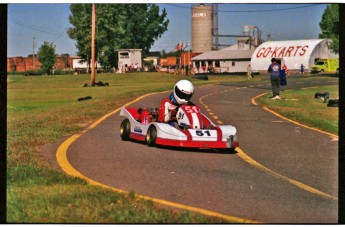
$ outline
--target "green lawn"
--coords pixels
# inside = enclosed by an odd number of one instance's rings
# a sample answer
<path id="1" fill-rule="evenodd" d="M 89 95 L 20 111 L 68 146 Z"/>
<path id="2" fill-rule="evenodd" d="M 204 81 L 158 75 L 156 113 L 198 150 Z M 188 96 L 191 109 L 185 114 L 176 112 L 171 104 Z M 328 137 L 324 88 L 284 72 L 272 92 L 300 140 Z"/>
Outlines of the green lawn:
<path id="1" fill-rule="evenodd" d="M 126 74 L 98 74 L 95 81 L 109 82 L 109 87 L 82 87 L 86 83 L 90 83 L 90 75 L 52 76 L 24 76 L 8 75 L 8 98 L 7 151 L 8 156 L 7 191 L 7 222 L 12 223 L 222 223 L 226 221 L 220 219 L 207 217 L 189 212 L 178 212 L 163 208 L 150 201 L 138 199 L 134 192 L 127 194 L 120 194 L 94 186 L 90 186 L 83 180 L 74 178 L 49 167 L 39 153 L 38 147 L 55 141 L 61 137 L 71 135 L 105 114 L 146 93 L 171 90 L 175 82 L 186 77 L 164 73 L 130 73 Z M 213 76 L 208 80 L 191 79 L 195 85 L 244 80 L 243 76 Z M 91 100 L 77 102 L 79 97 L 92 96 Z"/>
<path id="2" fill-rule="evenodd" d="M 273 95 L 269 94 L 265 95 L 257 99 L 257 102 L 264 106 L 266 106 L 272 110 L 280 114 L 285 117 L 307 125 L 313 127 L 335 134 L 338 134 L 339 129 L 338 124 L 339 112 L 338 107 L 327 107 L 327 103 L 323 103 L 323 100 L 314 98 L 315 92 L 330 92 L 330 99 L 338 98 L 339 94 L 339 86 L 323 86 L 323 87 L 304 89 L 295 90 L 291 91 L 285 91 L 281 93 L 282 100 L 272 100 L 268 98 Z"/>

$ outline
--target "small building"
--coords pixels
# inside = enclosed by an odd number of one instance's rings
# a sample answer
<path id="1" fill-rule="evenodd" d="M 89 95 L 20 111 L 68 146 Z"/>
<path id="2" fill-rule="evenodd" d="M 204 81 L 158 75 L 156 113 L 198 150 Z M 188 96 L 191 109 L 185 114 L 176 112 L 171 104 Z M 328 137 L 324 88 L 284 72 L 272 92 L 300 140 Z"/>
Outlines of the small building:
<path id="1" fill-rule="evenodd" d="M 160 65 L 163 66 L 175 66 L 179 64 L 178 59 L 177 57 L 171 56 L 166 58 L 161 58 L 160 61 Z"/>
<path id="2" fill-rule="evenodd" d="M 136 63 L 139 68 L 142 68 L 142 49 L 120 49 L 115 51 L 119 52 L 118 53 L 118 68 L 121 69 L 124 67 L 127 68 L 127 67 L 136 65 Z"/>
<path id="3" fill-rule="evenodd" d="M 256 49 L 252 56 L 251 61 L 251 67 L 253 71 L 266 72 L 268 68 L 271 63 L 271 58 L 276 58 L 279 63 L 287 66 L 288 71 L 299 71 L 302 63 L 304 66 L 305 71 L 309 71 L 316 61 L 320 59 L 335 58 L 339 58 L 339 55 L 332 52 L 328 47 L 330 40 L 328 39 L 312 39 L 308 40 L 301 40 L 279 41 L 269 41 L 262 44 Z"/>
<path id="4" fill-rule="evenodd" d="M 160 64 L 160 52 L 158 51 L 154 52 L 150 52 L 149 51 L 148 56 L 143 59 L 144 61 L 148 61 L 152 62 L 153 66 L 155 67 Z"/>
<path id="5" fill-rule="evenodd" d="M 191 59 L 196 56 L 202 53 L 195 53 L 187 52 L 183 52 L 182 54 L 181 52 L 180 59 L 181 66 L 188 66 L 189 64 L 189 67 L 192 63 Z"/>
<path id="6" fill-rule="evenodd" d="M 254 50 L 231 50 L 223 49 L 216 51 L 208 51 L 198 55 L 192 58 L 193 66 L 193 70 L 197 73 L 204 73 L 208 71 L 209 67 L 213 69 L 212 71 L 218 73 L 242 73 L 247 71 L 247 67 L 250 63 L 252 54 L 253 54 Z"/>

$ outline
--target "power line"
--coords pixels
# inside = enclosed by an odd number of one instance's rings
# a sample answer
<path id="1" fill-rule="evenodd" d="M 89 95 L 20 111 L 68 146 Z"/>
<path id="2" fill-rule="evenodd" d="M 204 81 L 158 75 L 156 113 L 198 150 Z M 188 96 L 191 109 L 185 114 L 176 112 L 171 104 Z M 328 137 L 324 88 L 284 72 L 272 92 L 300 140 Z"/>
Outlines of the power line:
<path id="1" fill-rule="evenodd" d="M 22 46 L 15 41 L 13 40 L 15 39 L 11 39 L 11 42 L 14 42 L 14 44 L 22 49 L 30 52 L 31 50 L 28 49 Z"/>
<path id="2" fill-rule="evenodd" d="M 64 28 L 62 32 L 60 34 L 52 43 L 55 43 L 62 35 L 66 30 L 67 32 L 67 28 Z"/>
<path id="3" fill-rule="evenodd" d="M 34 28 L 49 32 L 54 33 L 58 33 L 58 32 L 52 29 L 51 28 L 50 30 L 51 26 L 47 27 L 46 26 L 38 25 L 36 22 L 34 25 L 27 23 L 26 22 L 26 21 L 15 20 L 12 19 L 8 21 L 10 22 L 20 24 L 20 25 L 32 28 Z"/>
<path id="4" fill-rule="evenodd" d="M 55 35 L 62 36 L 62 34 L 61 34 L 58 32 L 50 30 L 51 31 L 44 29 L 40 28 L 36 26 L 31 25 L 23 23 L 23 22 L 14 21 L 8 20 L 8 22 L 16 24 L 24 27 L 27 28 L 41 32 L 46 33 L 52 34 Z M 64 36 L 62 37 L 70 38 L 70 37 L 63 35 Z"/>
<path id="5" fill-rule="evenodd" d="M 218 12 L 229 13 L 252 13 L 269 12 L 273 12 L 282 11 L 298 9 L 303 8 L 311 7 L 316 6 L 321 4 L 310 4 L 308 5 L 303 6 L 289 7 L 291 8 L 276 9 L 258 10 L 218 10 Z M 189 10 L 192 9 L 192 6 L 183 6 L 171 3 L 168 3 L 169 5 L 182 8 L 189 9 Z M 211 10 L 208 11 L 212 11 L 212 8 Z M 207 10 L 206 8 L 205 10 Z"/>

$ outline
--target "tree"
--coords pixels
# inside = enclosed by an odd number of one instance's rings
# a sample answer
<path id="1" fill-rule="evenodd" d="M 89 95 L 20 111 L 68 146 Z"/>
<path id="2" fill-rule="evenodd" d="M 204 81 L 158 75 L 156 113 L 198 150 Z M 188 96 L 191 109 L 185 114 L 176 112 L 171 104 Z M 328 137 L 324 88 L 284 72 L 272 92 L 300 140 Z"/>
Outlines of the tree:
<path id="1" fill-rule="evenodd" d="M 327 38 L 331 39 L 331 41 L 329 45 L 329 48 L 334 51 L 332 52 L 339 53 L 339 5 L 337 4 L 331 4 L 326 7 L 326 8 L 322 16 L 321 22 L 319 24 L 320 28 L 322 32 L 319 36 L 319 38 Z"/>
<path id="2" fill-rule="evenodd" d="M 96 19 L 96 58 L 103 67 L 114 67 L 117 63 L 117 58 L 116 49 L 122 49 L 131 48 L 143 49 L 143 54 L 147 53 L 156 40 L 166 31 L 169 22 L 166 18 L 167 14 L 164 8 L 160 15 L 159 8 L 156 4 L 96 4 L 97 21 Z M 68 35 L 76 41 L 77 54 L 85 61 L 90 63 L 91 55 L 91 16 L 92 4 L 73 4 L 70 6 L 71 14 L 69 20 L 72 26 L 68 30 Z"/>
<path id="3" fill-rule="evenodd" d="M 52 43 L 44 42 L 44 43 L 39 49 L 37 55 L 38 59 L 41 64 L 41 70 L 45 73 L 49 75 L 51 74 L 51 71 L 55 63 L 55 45 Z"/>

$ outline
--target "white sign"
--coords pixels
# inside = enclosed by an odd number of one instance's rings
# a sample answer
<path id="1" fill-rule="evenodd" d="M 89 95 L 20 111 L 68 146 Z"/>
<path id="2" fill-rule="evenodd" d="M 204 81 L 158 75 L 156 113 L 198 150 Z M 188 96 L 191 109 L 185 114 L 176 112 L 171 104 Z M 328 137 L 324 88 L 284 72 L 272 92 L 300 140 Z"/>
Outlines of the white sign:
<path id="1" fill-rule="evenodd" d="M 193 13 L 192 16 L 193 18 L 206 17 L 206 13 Z"/>

